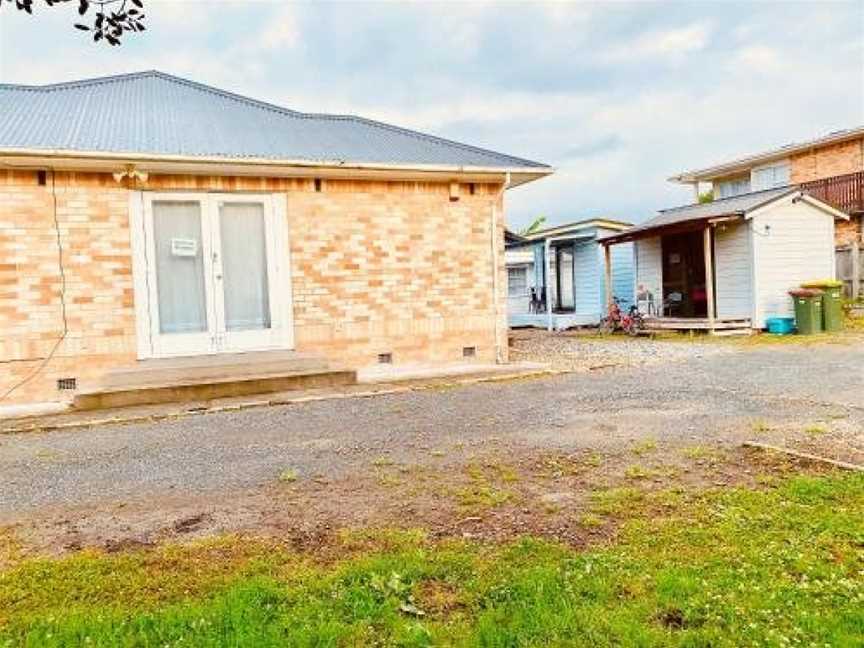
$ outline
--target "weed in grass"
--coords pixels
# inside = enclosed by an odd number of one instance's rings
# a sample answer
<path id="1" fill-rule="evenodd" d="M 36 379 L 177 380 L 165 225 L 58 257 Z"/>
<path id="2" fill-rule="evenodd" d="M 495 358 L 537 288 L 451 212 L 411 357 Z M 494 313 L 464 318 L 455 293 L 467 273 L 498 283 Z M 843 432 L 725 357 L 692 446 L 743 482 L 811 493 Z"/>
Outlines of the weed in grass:
<path id="1" fill-rule="evenodd" d="M 17 562 L 23 557 L 23 552 L 21 544 L 19 540 L 11 529 L 0 527 L 0 570 Z"/>
<path id="2" fill-rule="evenodd" d="M 603 526 L 605 524 L 605 520 L 598 515 L 590 513 L 586 513 L 579 518 L 579 523 L 582 527 L 587 528 L 595 528 Z"/>
<path id="3" fill-rule="evenodd" d="M 828 432 L 828 428 L 825 425 L 816 423 L 817 424 L 811 424 L 804 428 L 804 432 L 809 435 L 814 436 L 818 436 L 826 434 Z"/>
<path id="4" fill-rule="evenodd" d="M 686 500 L 686 491 L 680 487 L 662 489 L 653 493 L 649 497 L 650 502 L 660 507 L 670 509 L 676 509 L 682 506 Z"/>
<path id="5" fill-rule="evenodd" d="M 504 504 L 513 499 L 513 493 L 496 489 L 487 484 L 473 483 L 456 491 L 457 500 L 461 506 L 474 510 L 479 510 L 495 508 Z"/>
<path id="6" fill-rule="evenodd" d="M 482 467 L 477 464 L 471 464 L 465 469 L 470 483 L 456 491 L 456 498 L 460 505 L 469 509 L 478 510 L 494 508 L 512 500 L 516 496 L 513 492 L 499 488 L 496 484 L 491 481 Z M 500 475 L 500 471 L 493 467 L 492 473 Z"/>
<path id="7" fill-rule="evenodd" d="M 642 456 L 657 449 L 657 444 L 655 440 L 651 439 L 646 440 L 635 444 L 631 449 L 631 451 L 638 456 Z"/>
<path id="8" fill-rule="evenodd" d="M 404 482 L 396 476 L 392 474 L 384 472 L 379 472 L 377 475 L 377 482 L 380 486 L 389 487 L 393 487 L 401 485 Z"/>
<path id="9" fill-rule="evenodd" d="M 378 457 L 372 461 L 372 465 L 376 467 L 384 467 L 393 465 L 395 462 L 390 457 L 382 456 Z"/>
<path id="10" fill-rule="evenodd" d="M 0 646 L 161 646 L 166 645 L 258 647 L 338 645 L 611 646 L 858 646 L 864 621 L 864 583 L 860 578 L 860 540 L 864 535 L 864 476 L 855 474 L 784 478 L 771 490 L 729 489 L 702 494 L 664 516 L 641 515 L 623 523 L 614 542 L 583 551 L 528 538 L 502 545 L 454 540 L 432 543 L 420 533 L 359 531 L 341 544 L 339 561 L 313 561 L 273 542 L 237 537 L 121 554 L 82 553 L 59 559 L 27 559 L 0 574 Z"/>
<path id="11" fill-rule="evenodd" d="M 693 459 L 712 459 L 719 458 L 721 453 L 717 449 L 702 445 L 697 445 L 695 446 L 691 446 L 683 450 L 683 454 L 687 457 Z"/>
<path id="12" fill-rule="evenodd" d="M 440 618 L 450 616 L 456 611 L 465 608 L 467 603 L 463 594 L 457 584 L 449 582 L 443 579 L 435 578 L 422 580 L 415 589 L 415 597 L 421 609 L 426 610 L 431 616 Z"/>
<path id="13" fill-rule="evenodd" d="M 755 478 L 756 483 L 763 486 L 772 486 L 776 484 L 778 480 L 776 476 L 769 473 L 758 473 Z"/>
<path id="14" fill-rule="evenodd" d="M 621 516 L 632 513 L 637 509 L 639 504 L 644 500 L 644 493 L 639 489 L 628 487 L 620 487 L 604 490 L 594 491 L 591 495 L 591 511 L 596 514 Z"/>
<path id="15" fill-rule="evenodd" d="M 543 511 L 548 515 L 555 515 L 561 511 L 561 506 L 553 502 L 545 502 L 543 505 Z"/>
<path id="16" fill-rule="evenodd" d="M 63 456 L 61 452 L 50 448 L 42 448 L 35 453 L 35 458 L 41 461 L 52 462 L 61 460 Z"/>
<path id="17" fill-rule="evenodd" d="M 285 483 L 289 483 L 297 481 L 298 477 L 297 471 L 292 468 L 288 468 L 279 473 L 279 481 Z"/>
<path id="18" fill-rule="evenodd" d="M 515 468 L 509 465 L 503 464 L 496 464 L 492 467 L 497 474 L 496 477 L 505 483 L 514 483 L 519 481 L 519 475 Z"/>
<path id="19" fill-rule="evenodd" d="M 592 453 L 586 457 L 583 461 L 585 465 L 593 467 L 597 467 L 601 465 L 603 460 L 601 455 L 598 453 Z"/>
<path id="20" fill-rule="evenodd" d="M 627 479 L 636 480 L 652 478 L 660 475 L 659 470 L 650 469 L 637 464 L 634 464 L 627 467 L 625 471 L 625 476 Z"/>
<path id="21" fill-rule="evenodd" d="M 442 457 L 446 456 L 446 452 L 442 450 L 433 450 L 429 453 L 434 457 Z"/>
<path id="22" fill-rule="evenodd" d="M 751 430 L 755 433 L 766 433 L 772 430 L 771 426 L 763 419 L 758 419 L 753 421 L 751 425 Z"/>

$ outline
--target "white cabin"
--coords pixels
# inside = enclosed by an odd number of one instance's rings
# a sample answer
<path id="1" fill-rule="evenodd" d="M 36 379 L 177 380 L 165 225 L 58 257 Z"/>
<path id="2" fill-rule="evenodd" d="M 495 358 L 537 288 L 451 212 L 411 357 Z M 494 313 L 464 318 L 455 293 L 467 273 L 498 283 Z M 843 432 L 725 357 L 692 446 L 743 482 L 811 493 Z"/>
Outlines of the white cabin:
<path id="1" fill-rule="evenodd" d="M 797 189 L 786 187 L 662 211 L 656 218 L 601 241 L 607 247 L 629 242 L 634 244 L 635 293 L 639 309 L 650 317 L 683 323 L 669 328 L 731 328 L 743 326 L 755 329 L 765 328 L 766 317 L 793 315 L 793 302 L 788 292 L 808 280 L 834 278 L 834 219 L 847 219 L 847 215 Z"/>

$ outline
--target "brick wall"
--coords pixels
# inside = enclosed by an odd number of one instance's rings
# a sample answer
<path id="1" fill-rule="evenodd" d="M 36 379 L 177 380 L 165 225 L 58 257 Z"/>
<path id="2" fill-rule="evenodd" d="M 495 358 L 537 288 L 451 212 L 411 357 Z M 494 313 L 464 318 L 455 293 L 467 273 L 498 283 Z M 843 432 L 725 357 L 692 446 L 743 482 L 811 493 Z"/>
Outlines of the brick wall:
<path id="1" fill-rule="evenodd" d="M 477 184 L 473 194 L 463 185 L 459 201 L 451 202 L 447 183 L 345 181 L 325 180 L 317 193 L 312 180 L 182 176 L 152 176 L 140 190 L 283 191 L 286 196 L 292 267 L 296 349 L 318 353 L 359 367 L 374 363 L 378 353 L 392 352 L 395 363 L 455 361 L 461 359 L 463 346 L 476 346 L 479 361 L 494 361 L 496 339 L 506 355 L 506 273 L 503 255 L 503 218 L 500 214 L 495 238 L 498 257 L 498 312 L 494 312 L 490 214 L 500 186 Z M 135 319 L 127 191 L 108 174 L 56 173 L 57 216 L 64 253 L 68 334 L 58 346 L 63 329 L 51 174 L 45 186 L 38 186 L 34 171 L 0 172 L 0 396 L 23 379 L 34 376 L 0 404 L 55 400 L 64 395 L 56 390 L 56 379 L 70 376 L 92 384 L 106 369 L 135 363 Z"/>
<path id="2" fill-rule="evenodd" d="M 864 170 L 864 138 L 832 145 L 820 147 L 808 152 L 794 155 L 790 159 L 791 183 L 805 182 L 822 178 L 851 173 Z"/>
<path id="3" fill-rule="evenodd" d="M 839 220 L 835 221 L 835 241 L 836 245 L 847 245 L 857 241 L 859 243 L 862 241 L 861 218 L 855 215 L 848 220 Z"/>

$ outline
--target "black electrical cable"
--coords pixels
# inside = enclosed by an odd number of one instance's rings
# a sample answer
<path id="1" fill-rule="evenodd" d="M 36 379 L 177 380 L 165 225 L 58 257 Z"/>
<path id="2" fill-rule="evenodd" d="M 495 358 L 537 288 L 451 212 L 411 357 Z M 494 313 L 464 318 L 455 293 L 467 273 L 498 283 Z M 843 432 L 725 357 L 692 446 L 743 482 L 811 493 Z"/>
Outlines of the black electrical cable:
<path id="1" fill-rule="evenodd" d="M 34 379 L 48 364 L 54 357 L 60 346 L 67 336 L 69 331 L 67 315 L 66 294 L 67 282 L 64 264 L 64 254 L 58 214 L 58 202 L 56 188 L 56 172 L 52 167 L 51 172 L 51 183 L 53 211 L 53 218 L 56 235 L 59 274 L 61 279 L 60 294 L 61 313 L 63 328 L 61 336 L 57 339 L 49 353 L 33 371 L 0 396 L 0 403 L 14 392 Z"/>

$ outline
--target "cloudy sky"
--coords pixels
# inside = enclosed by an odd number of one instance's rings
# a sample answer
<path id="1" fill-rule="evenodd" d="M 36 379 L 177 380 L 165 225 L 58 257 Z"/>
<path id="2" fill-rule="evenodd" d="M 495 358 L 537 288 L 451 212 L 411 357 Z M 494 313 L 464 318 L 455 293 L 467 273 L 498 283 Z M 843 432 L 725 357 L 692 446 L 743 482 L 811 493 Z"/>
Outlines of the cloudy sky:
<path id="1" fill-rule="evenodd" d="M 27 17 L 8 5 L 0 9 L 0 82 L 43 83 L 155 68 L 299 110 L 359 114 L 552 164 L 557 175 L 509 192 L 508 222 L 515 228 L 542 214 L 553 224 L 598 215 L 640 221 L 659 208 L 691 201 L 692 190 L 664 181 L 673 173 L 864 123 L 864 0 L 841 2 L 450 2 L 315 2 L 292 4 L 282 0 L 146 0 L 149 30 L 114 49 L 91 44 L 84 33 L 72 29 L 77 3 L 49 10 L 38 0 L 35 17 Z"/>

